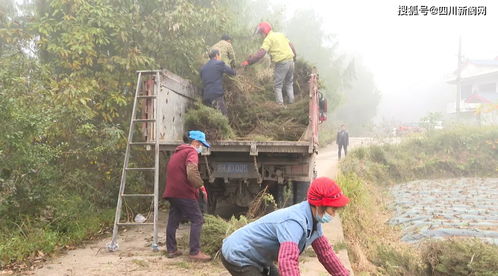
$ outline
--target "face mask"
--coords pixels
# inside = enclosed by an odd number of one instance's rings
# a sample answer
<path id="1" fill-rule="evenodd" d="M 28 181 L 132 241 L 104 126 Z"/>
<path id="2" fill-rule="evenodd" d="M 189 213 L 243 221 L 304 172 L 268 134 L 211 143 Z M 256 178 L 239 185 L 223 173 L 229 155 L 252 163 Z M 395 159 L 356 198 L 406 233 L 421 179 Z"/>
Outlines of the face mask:
<path id="1" fill-rule="evenodd" d="M 333 217 L 326 212 L 322 215 L 324 216 L 321 216 L 317 214 L 316 217 L 317 221 L 321 223 L 327 223 L 331 222 Z"/>
<path id="2" fill-rule="evenodd" d="M 201 153 L 202 151 L 202 146 L 200 146 L 196 148 L 197 153 Z"/>

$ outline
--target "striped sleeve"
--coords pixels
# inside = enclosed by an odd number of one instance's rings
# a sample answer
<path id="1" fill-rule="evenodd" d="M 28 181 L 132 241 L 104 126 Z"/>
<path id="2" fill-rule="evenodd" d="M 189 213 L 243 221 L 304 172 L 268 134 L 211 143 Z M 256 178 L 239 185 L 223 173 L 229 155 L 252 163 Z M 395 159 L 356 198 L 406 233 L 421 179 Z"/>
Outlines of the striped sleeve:
<path id="1" fill-rule="evenodd" d="M 257 62 L 266 55 L 267 52 L 268 51 L 262 48 L 261 48 L 253 55 L 249 56 L 247 60 L 249 64 L 253 64 Z"/>
<path id="2" fill-rule="evenodd" d="M 331 246 L 325 236 L 322 236 L 313 241 L 312 246 L 319 260 L 326 269 L 331 275 L 340 276 L 346 276 L 351 274 L 343 265 L 333 250 Z"/>
<path id="3" fill-rule="evenodd" d="M 281 276 L 298 276 L 300 275 L 298 259 L 299 257 L 299 251 L 297 243 L 293 242 L 284 242 L 280 244 L 278 256 L 278 263 L 279 271 Z"/>

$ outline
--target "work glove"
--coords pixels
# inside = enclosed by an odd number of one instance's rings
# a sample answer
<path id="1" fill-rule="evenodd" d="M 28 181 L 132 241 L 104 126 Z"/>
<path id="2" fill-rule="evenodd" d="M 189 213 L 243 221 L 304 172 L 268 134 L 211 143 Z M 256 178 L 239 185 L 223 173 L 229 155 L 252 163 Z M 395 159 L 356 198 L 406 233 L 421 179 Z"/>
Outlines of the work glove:
<path id="1" fill-rule="evenodd" d="M 202 186 L 198 189 L 201 191 L 205 202 L 208 202 L 208 194 L 206 189 L 205 186 Z"/>

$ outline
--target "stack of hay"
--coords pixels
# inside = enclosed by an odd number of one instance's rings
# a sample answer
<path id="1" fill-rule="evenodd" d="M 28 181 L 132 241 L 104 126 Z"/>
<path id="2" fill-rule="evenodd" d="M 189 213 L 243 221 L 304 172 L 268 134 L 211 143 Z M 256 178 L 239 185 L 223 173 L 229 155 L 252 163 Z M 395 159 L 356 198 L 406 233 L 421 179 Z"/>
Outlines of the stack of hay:
<path id="1" fill-rule="evenodd" d="M 267 141 L 278 140 L 285 140 L 298 141 L 308 125 L 309 101 L 308 79 L 312 69 L 307 63 L 297 62 L 294 77 L 294 86 L 295 102 L 284 107 L 276 103 L 273 88 L 273 69 L 266 68 L 251 67 L 239 70 L 237 76 L 232 78 L 226 78 L 225 85 L 225 99 L 228 111 L 228 118 L 224 117 L 219 111 L 202 105 L 200 101 L 195 103 L 187 113 L 185 120 L 185 129 L 198 129 L 204 131 L 211 140 L 229 139 Z"/>

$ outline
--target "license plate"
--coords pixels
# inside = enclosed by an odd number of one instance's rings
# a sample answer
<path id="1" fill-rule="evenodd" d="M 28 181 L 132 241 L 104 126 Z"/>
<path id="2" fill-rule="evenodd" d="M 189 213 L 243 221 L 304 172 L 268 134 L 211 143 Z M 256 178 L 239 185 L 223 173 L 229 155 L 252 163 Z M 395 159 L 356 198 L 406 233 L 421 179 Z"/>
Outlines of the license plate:
<path id="1" fill-rule="evenodd" d="M 235 162 L 221 162 L 216 164 L 214 173 L 216 178 L 217 177 L 250 177 L 254 175 L 255 173 L 251 163 Z"/>

